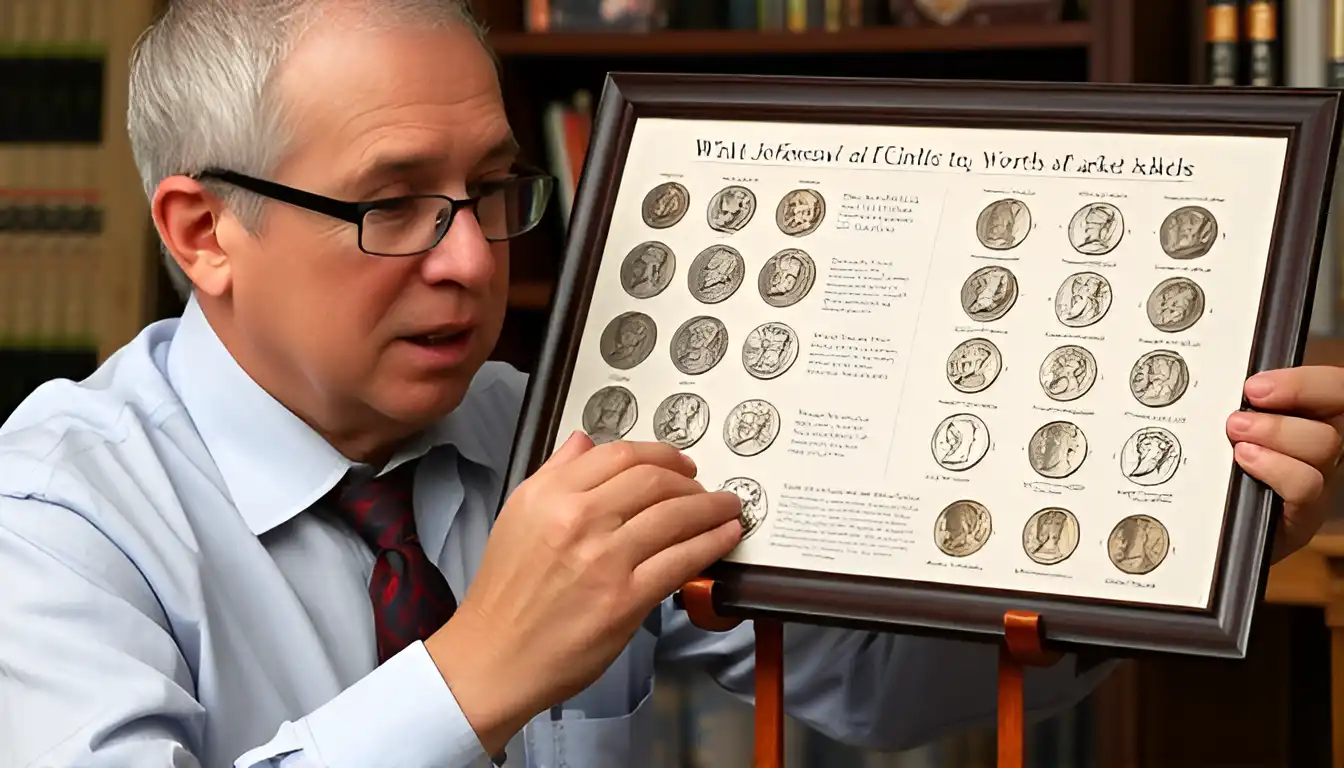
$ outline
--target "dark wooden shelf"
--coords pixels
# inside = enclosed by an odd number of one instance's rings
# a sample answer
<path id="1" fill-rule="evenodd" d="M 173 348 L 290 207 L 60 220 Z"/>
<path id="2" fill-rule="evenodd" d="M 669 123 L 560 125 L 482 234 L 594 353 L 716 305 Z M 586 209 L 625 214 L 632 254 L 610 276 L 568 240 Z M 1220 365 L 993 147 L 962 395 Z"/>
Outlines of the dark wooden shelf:
<path id="1" fill-rule="evenodd" d="M 644 33 L 596 32 L 502 33 L 490 37 L 495 51 L 502 57 L 595 57 L 619 55 L 656 56 L 739 55 L 765 55 L 956 51 L 969 51 L 1020 48 L 1085 48 L 1093 42 L 1093 27 L 1086 21 L 1069 21 L 1050 24 L 920 28 L 886 27 L 856 29 L 837 32 L 813 31 L 796 33 L 729 30 L 673 30 Z"/>

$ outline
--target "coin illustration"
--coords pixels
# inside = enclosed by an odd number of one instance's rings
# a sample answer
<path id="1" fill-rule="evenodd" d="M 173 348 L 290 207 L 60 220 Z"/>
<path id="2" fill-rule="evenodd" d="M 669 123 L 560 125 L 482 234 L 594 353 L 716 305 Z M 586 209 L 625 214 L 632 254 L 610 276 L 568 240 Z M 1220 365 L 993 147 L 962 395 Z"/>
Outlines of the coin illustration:
<path id="1" fill-rule="evenodd" d="M 984 208 L 978 217 L 976 225 L 976 234 L 982 245 L 992 250 L 1009 250 L 1020 244 L 1029 234 L 1031 227 L 1031 214 L 1026 204 L 1016 199 L 1008 198 L 993 202 Z"/>
<path id="2" fill-rule="evenodd" d="M 777 225 L 784 234 L 799 237 L 812 233 L 819 227 L 825 217 L 825 202 L 821 193 L 813 189 L 796 189 L 785 194 L 777 206 L 776 217 Z"/>
<path id="3" fill-rule="evenodd" d="M 1039 381 L 1046 395 L 1055 401 L 1066 402 L 1075 400 L 1086 394 L 1095 382 L 1098 370 L 1096 360 L 1090 351 L 1078 345 L 1066 345 L 1055 349 L 1046 356 L 1039 370 Z"/>
<path id="4" fill-rule="evenodd" d="M 1013 307 L 1018 295 L 1018 286 L 1016 277 L 1012 272 L 1002 266 L 990 266 L 978 269 L 969 276 L 961 288 L 960 297 L 963 309 L 971 319 L 980 322 L 990 322 L 1001 318 Z"/>
<path id="5" fill-rule="evenodd" d="M 733 295 L 741 285 L 745 274 L 745 262 L 737 249 L 724 245 L 712 245 L 698 254 L 692 262 L 688 270 L 688 289 L 694 298 L 703 303 L 712 304 L 721 302 Z"/>
<path id="6" fill-rule="evenodd" d="M 776 408 L 767 401 L 760 399 L 751 399 L 740 403 L 731 410 L 725 420 L 723 430 L 723 438 L 727 446 L 736 454 L 742 456 L 754 456 L 764 451 L 773 443 L 780 430 L 780 417 Z"/>
<path id="7" fill-rule="evenodd" d="M 656 325 L 649 315 L 638 312 L 626 312 L 618 316 L 608 323 L 600 339 L 599 349 L 604 360 L 613 367 L 622 370 L 634 368 L 645 360 L 656 343 L 657 337 Z"/>
<path id="8" fill-rule="evenodd" d="M 1177 352 L 1170 350 L 1157 350 L 1145 354 L 1138 359 L 1132 368 L 1130 376 L 1130 388 L 1133 395 L 1139 402 L 1147 406 L 1157 408 L 1168 406 L 1180 399 L 1186 391 L 1189 381 L 1189 373 L 1187 364 Z"/>
<path id="9" fill-rule="evenodd" d="M 1002 369 L 1001 351 L 990 340 L 982 338 L 975 338 L 963 342 L 954 348 L 947 361 L 947 379 L 954 388 L 963 393 L 972 394 L 983 391 L 993 384 Z"/>
<path id="10" fill-rule="evenodd" d="M 1043 477 L 1054 479 L 1066 478 L 1076 472 L 1088 455 L 1088 445 L 1085 435 L 1077 425 L 1066 421 L 1055 421 L 1040 427 L 1033 435 L 1028 444 L 1028 460 L 1033 469 Z"/>
<path id="11" fill-rule="evenodd" d="M 948 417 L 941 421 L 935 429 L 931 441 L 931 452 L 935 461 L 945 469 L 952 471 L 965 471 L 975 466 L 985 455 L 990 445 L 990 435 L 987 427 L 978 416 L 968 413 L 960 413 Z"/>
<path id="12" fill-rule="evenodd" d="M 637 420 L 638 408 L 634 395 L 626 388 L 619 386 L 607 386 L 594 393 L 585 404 L 582 417 L 583 428 L 596 445 L 619 440 L 627 434 Z"/>
<path id="13" fill-rule="evenodd" d="M 741 504 L 739 520 L 743 529 L 740 540 L 746 538 L 758 529 L 768 514 L 768 503 L 767 496 L 760 483 L 752 479 L 743 477 L 736 477 L 725 481 L 719 490 L 733 492 L 739 497 Z"/>
<path id="14" fill-rule="evenodd" d="M 799 345 L 796 333 L 787 325 L 777 322 L 768 322 L 759 326 L 749 333 L 744 343 L 742 351 L 742 362 L 749 374 L 758 379 L 771 379 L 779 376 L 789 369 L 798 356 Z"/>
<path id="15" fill-rule="evenodd" d="M 1120 459 L 1121 471 L 1131 481 L 1142 486 L 1157 486 L 1168 482 L 1178 469 L 1182 456 L 1182 446 L 1174 434 L 1163 427 L 1146 427 L 1138 430 L 1127 440 L 1121 451 Z"/>
<path id="16" fill-rule="evenodd" d="M 711 197 L 707 210 L 707 223 L 711 229 L 726 233 L 735 233 L 745 227 L 753 217 L 756 207 L 756 198 L 753 192 L 746 187 L 734 185 L 724 188 Z"/>
<path id="17" fill-rule="evenodd" d="M 935 543 L 942 552 L 953 557 L 964 557 L 974 554 L 984 546 L 992 532 L 992 520 L 988 509 L 981 503 L 970 500 L 958 500 L 947 506 L 939 515 L 935 524 Z"/>
<path id="18" fill-rule="evenodd" d="M 656 439 L 682 450 L 688 449 L 699 441 L 705 433 L 710 420 L 709 404 L 700 396 L 692 393 L 677 393 L 668 397 L 661 402 L 655 411 L 653 421 L 653 428 Z"/>
<path id="19" fill-rule="evenodd" d="M 786 249 L 776 254 L 765 262 L 758 275 L 758 290 L 763 300 L 772 307 L 787 307 L 796 304 L 807 296 L 814 284 L 816 271 L 814 262 L 807 253 L 798 249 Z"/>
<path id="20" fill-rule="evenodd" d="M 690 375 L 704 374 L 721 361 L 728 347 L 729 341 L 727 329 L 723 323 L 715 318 L 707 316 L 697 316 L 683 323 L 673 336 L 670 352 L 675 367 L 683 373 Z"/>
<path id="21" fill-rule="evenodd" d="M 686 188 L 677 182 L 666 182 L 656 186 L 646 194 L 642 204 L 642 217 L 647 226 L 656 229 L 665 229 L 677 224 L 685 215 L 689 207 L 690 196 Z"/>
<path id="22" fill-rule="evenodd" d="M 1139 575 L 1150 573 L 1163 563 L 1170 550 L 1169 533 L 1162 523 L 1151 516 L 1140 514 L 1126 517 L 1117 524 L 1108 538 L 1107 546 L 1109 559 L 1121 571 L 1128 574 Z"/>
<path id="23" fill-rule="evenodd" d="M 1107 314 L 1112 302 L 1112 292 L 1110 282 L 1102 275 L 1092 272 L 1080 272 L 1069 276 L 1061 284 L 1055 299 L 1055 312 L 1059 321 L 1067 327 L 1076 328 L 1089 326 L 1099 321 Z"/>
<path id="24" fill-rule="evenodd" d="M 640 299 L 650 298 L 659 294 L 670 284 L 675 271 L 675 256 L 666 244 L 656 241 L 648 241 L 635 246 L 627 255 L 621 265 L 620 276 L 622 287 L 630 296 Z"/>
<path id="25" fill-rule="evenodd" d="M 1070 222 L 1068 231 L 1070 242 L 1074 249 L 1083 255 L 1101 255 L 1111 252 L 1120 242 L 1124 233 L 1123 216 L 1117 207 L 1109 203 L 1095 202 L 1084 206 L 1075 213 Z"/>
<path id="26" fill-rule="evenodd" d="M 1195 206 L 1180 207 L 1168 215 L 1160 225 L 1159 238 L 1163 251 L 1173 259 L 1186 260 L 1202 257 L 1211 249 L 1218 235 L 1218 223 L 1212 213 L 1203 207 Z"/>
<path id="27" fill-rule="evenodd" d="M 1070 557 L 1076 549 L 1079 541 L 1079 524 L 1075 515 L 1069 510 L 1058 507 L 1049 507 L 1038 511 L 1029 518 L 1023 529 L 1023 550 L 1031 560 L 1042 565 L 1052 565 L 1062 562 Z"/>
<path id="28" fill-rule="evenodd" d="M 1205 295 L 1199 285 L 1189 278 L 1177 277 L 1164 280 L 1155 287 L 1146 304 L 1148 318 L 1154 327 L 1161 331 L 1169 333 L 1181 332 L 1190 328 L 1201 318 L 1205 307 Z"/>

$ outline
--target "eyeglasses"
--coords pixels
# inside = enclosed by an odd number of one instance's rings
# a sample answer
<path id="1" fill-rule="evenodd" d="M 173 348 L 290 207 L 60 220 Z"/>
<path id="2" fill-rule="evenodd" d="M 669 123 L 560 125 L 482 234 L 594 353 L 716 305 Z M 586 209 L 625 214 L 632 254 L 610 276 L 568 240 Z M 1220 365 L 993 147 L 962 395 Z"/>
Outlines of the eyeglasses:
<path id="1" fill-rule="evenodd" d="M 544 215 L 554 184 L 554 178 L 539 169 L 520 165 L 515 168 L 516 174 L 506 178 L 479 182 L 472 186 L 467 199 L 456 199 L 441 195 L 408 195 L 363 202 L 352 202 L 335 199 L 225 169 L 208 169 L 192 176 L 197 180 L 214 179 L 287 204 L 354 224 L 358 229 L 358 246 L 363 252 L 377 256 L 409 256 L 423 253 L 438 245 L 461 210 L 471 209 L 475 214 L 485 238 L 492 242 L 504 241 L 524 234 L 534 228 Z"/>

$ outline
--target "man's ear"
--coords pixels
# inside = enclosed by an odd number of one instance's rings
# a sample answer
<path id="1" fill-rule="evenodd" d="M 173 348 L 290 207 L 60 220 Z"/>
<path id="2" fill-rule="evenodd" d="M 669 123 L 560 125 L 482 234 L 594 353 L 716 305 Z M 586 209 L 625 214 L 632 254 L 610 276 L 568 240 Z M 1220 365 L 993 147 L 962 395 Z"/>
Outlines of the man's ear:
<path id="1" fill-rule="evenodd" d="M 185 176 L 171 176 L 159 183 L 151 204 L 151 213 L 162 242 L 197 289 L 206 295 L 219 296 L 227 292 L 231 283 L 231 266 L 229 256 L 218 240 L 217 233 L 224 211 L 221 201 L 195 180 Z"/>

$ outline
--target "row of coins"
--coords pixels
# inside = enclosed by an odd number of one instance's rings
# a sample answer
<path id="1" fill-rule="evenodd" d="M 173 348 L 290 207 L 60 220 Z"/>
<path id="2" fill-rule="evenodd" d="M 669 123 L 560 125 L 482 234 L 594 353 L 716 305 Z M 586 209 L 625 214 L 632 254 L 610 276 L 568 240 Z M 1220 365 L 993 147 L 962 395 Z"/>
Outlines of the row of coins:
<path id="1" fill-rule="evenodd" d="M 717 304 L 734 295 L 743 283 L 747 270 L 745 261 L 738 249 L 717 243 L 706 248 L 695 257 L 687 271 L 687 290 L 694 298 L 704 304 Z M 815 282 L 816 268 L 811 256 L 801 249 L 791 248 L 778 252 L 764 263 L 757 276 L 757 289 L 762 300 L 770 306 L 783 308 L 796 304 L 808 295 Z M 626 293 L 637 299 L 648 299 L 659 295 L 671 284 L 676 271 L 676 258 L 671 248 L 659 241 L 647 241 L 635 246 L 623 260 L 619 273 L 620 282 Z"/>
<path id="2" fill-rule="evenodd" d="M 1107 551 L 1110 562 L 1122 572 L 1133 575 L 1149 574 L 1162 564 L 1170 550 L 1170 541 L 1167 529 L 1159 520 L 1145 513 L 1126 517 L 1113 527 L 1107 539 Z M 1051 566 L 1067 560 L 1077 549 L 1081 535 L 1081 527 L 1075 513 L 1063 507 L 1053 506 L 1036 511 L 1025 524 L 1022 533 L 1022 548 L 1027 557 L 1039 565 Z M 953 557 L 968 557 L 980 551 L 989 540 L 993 525 L 989 509 L 978 501 L 962 499 L 948 505 L 940 514 L 935 524 L 935 543 L 943 553 Z"/>
<path id="3" fill-rule="evenodd" d="M 759 455 L 772 445 L 779 433 L 781 419 L 776 407 L 764 399 L 749 399 L 735 405 L 725 417 L 722 428 L 722 438 L 726 446 L 735 454 L 746 457 Z M 696 393 L 680 392 L 666 397 L 653 412 L 653 431 L 656 439 L 682 450 L 690 448 L 704 437 L 711 419 L 710 409 L 705 399 Z M 600 388 L 589 397 L 582 412 L 583 429 L 597 444 L 623 439 L 639 419 L 640 411 L 637 397 L 628 389 L 617 384 Z"/>
<path id="4" fill-rule="evenodd" d="M 1158 228 L 1159 245 L 1169 258 L 1180 260 L 1196 259 L 1208 253 L 1215 243 L 1218 235 L 1218 223 L 1211 211 L 1199 206 L 1183 206 L 1169 213 Z M 1115 204 L 1104 202 L 1094 202 L 1083 206 L 1074 213 L 1067 228 L 1069 242 L 1077 253 L 1089 256 L 1101 256 L 1109 253 L 1119 245 L 1125 233 L 1124 216 Z M 992 202 L 981 211 L 976 222 L 976 237 L 985 248 L 997 251 L 1011 250 L 1021 245 L 1032 231 L 1032 214 L 1028 205 L 1020 199 L 1006 198 Z"/>
<path id="5" fill-rule="evenodd" d="M 1199 284 L 1187 277 L 1175 277 L 1160 281 L 1150 293 L 1145 305 L 1147 317 L 1154 328 L 1165 333 L 1178 333 L 1192 328 L 1204 314 L 1206 303 L 1205 293 Z M 1005 316 L 1015 306 L 1019 291 L 1018 280 L 1012 271 L 1002 266 L 988 266 L 976 270 L 965 280 L 960 291 L 962 309 L 970 320 L 983 323 L 993 322 Z M 1059 322 L 1068 328 L 1083 328 L 1099 322 L 1108 312 L 1113 300 L 1111 284 L 1104 276 L 1094 272 L 1080 272 L 1068 276 L 1057 290 L 1054 303 L 1055 313 Z"/>
<path id="6" fill-rule="evenodd" d="M 1166 407 L 1178 401 L 1186 392 L 1190 379 L 1188 364 L 1178 352 L 1166 348 L 1142 354 L 1131 368 L 1128 379 L 1130 392 L 1137 402 L 1152 408 Z M 1098 373 L 1098 364 L 1092 352 L 1080 345 L 1071 344 L 1058 347 L 1047 354 L 1038 370 L 1038 381 L 1044 393 L 1053 400 L 1061 402 L 1075 401 L 1087 394 L 1095 383 Z M 961 342 L 955 347 L 946 362 L 946 377 L 952 387 L 963 394 L 976 394 L 984 391 L 994 384 L 1003 368 L 1002 353 L 990 339 L 978 337 Z"/>
<path id="7" fill-rule="evenodd" d="M 1164 427 L 1151 426 L 1138 429 L 1126 440 L 1120 452 L 1119 468 L 1123 476 L 1137 485 L 1148 487 L 1161 485 L 1171 480 L 1181 463 L 1183 452 L 1182 445 L 1174 433 Z M 1061 480 L 1076 473 L 1090 455 L 1089 444 L 1083 430 L 1072 422 L 1061 420 L 1045 424 L 1036 430 L 1027 443 L 1027 462 L 1038 475 L 1051 480 Z M 930 444 L 931 456 L 940 467 L 953 472 L 967 471 L 978 464 L 985 456 L 991 444 L 990 432 L 983 419 L 972 413 L 958 413 L 945 418 L 935 428 Z"/>
<path id="8" fill-rule="evenodd" d="M 726 325 L 716 317 L 698 316 L 685 321 L 673 335 L 669 348 L 672 361 L 677 369 L 687 375 L 703 374 L 718 365 L 725 356 L 730 340 Z M 799 355 L 800 347 L 797 333 L 789 326 L 780 322 L 768 322 L 758 326 L 746 335 L 740 356 L 743 366 L 753 377 L 764 380 L 776 378 L 791 368 Z M 658 332 L 655 321 L 648 315 L 638 312 L 625 312 L 612 319 L 604 329 L 599 340 L 599 351 L 605 363 L 619 370 L 629 370 L 644 362 L 657 344 Z"/>
<path id="9" fill-rule="evenodd" d="M 825 199 L 819 191 L 807 188 L 791 190 L 781 198 L 776 208 L 775 224 L 783 234 L 795 237 L 802 237 L 815 231 L 825 218 L 826 208 Z M 710 197 L 706 211 L 706 223 L 711 230 L 726 234 L 738 233 L 753 220 L 757 205 L 756 194 L 745 186 L 731 185 L 721 189 Z M 644 224 L 653 229 L 667 229 L 681 222 L 690 208 L 691 195 L 684 185 L 676 182 L 665 182 L 654 187 L 642 198 L 641 213 Z"/>

